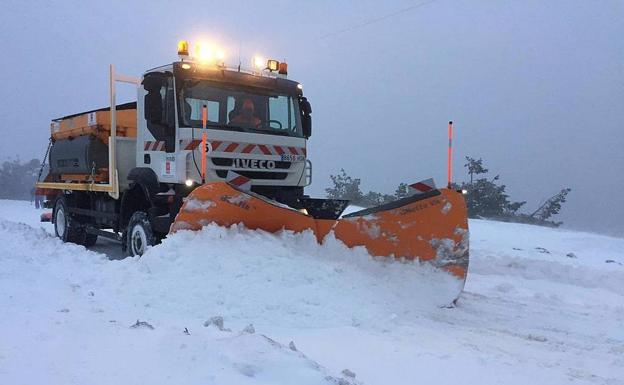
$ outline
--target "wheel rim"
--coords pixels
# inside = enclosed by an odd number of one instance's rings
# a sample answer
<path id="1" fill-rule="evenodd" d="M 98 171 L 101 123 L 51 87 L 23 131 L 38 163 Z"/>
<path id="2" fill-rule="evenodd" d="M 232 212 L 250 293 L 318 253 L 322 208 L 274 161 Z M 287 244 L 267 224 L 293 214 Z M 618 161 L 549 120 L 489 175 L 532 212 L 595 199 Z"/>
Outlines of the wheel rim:
<path id="1" fill-rule="evenodd" d="M 135 225 L 131 232 L 131 250 L 134 255 L 142 255 L 145 251 L 147 244 L 147 237 L 143 227 L 139 225 Z"/>
<path id="2" fill-rule="evenodd" d="M 55 224 L 57 235 L 61 238 L 63 238 L 65 234 L 66 228 L 66 220 L 63 206 L 59 206 L 57 209 L 56 213 Z"/>

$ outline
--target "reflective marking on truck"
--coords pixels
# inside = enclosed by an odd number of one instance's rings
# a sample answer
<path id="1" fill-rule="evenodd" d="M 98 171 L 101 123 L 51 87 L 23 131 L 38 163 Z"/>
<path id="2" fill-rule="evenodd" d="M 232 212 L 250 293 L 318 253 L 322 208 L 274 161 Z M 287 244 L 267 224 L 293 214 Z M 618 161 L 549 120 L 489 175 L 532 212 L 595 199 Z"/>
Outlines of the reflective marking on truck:
<path id="1" fill-rule="evenodd" d="M 234 142 L 231 142 L 224 150 L 224 152 L 235 152 L 235 151 L 239 146 L 239 144 Z"/>
<path id="2" fill-rule="evenodd" d="M 258 145 L 258 148 L 266 155 L 272 155 L 272 153 L 268 148 L 267 146 L 263 145 Z"/>
<path id="3" fill-rule="evenodd" d="M 250 153 L 255 147 L 255 145 L 251 144 L 247 145 L 242 151 L 242 153 Z"/>
<path id="4" fill-rule="evenodd" d="M 266 144 L 244 143 L 213 140 L 209 142 L 214 152 L 239 153 L 247 154 L 270 155 L 280 156 L 289 155 L 294 156 L 292 161 L 305 161 L 306 151 L 305 147 L 285 146 Z M 189 151 L 194 150 L 200 146 L 201 140 L 194 139 L 196 140 L 180 140 L 180 148 Z"/>
<path id="5" fill-rule="evenodd" d="M 241 189 L 248 191 L 250 190 L 252 186 L 251 179 L 230 170 L 228 170 L 226 177 L 226 181 L 230 184 L 235 186 Z"/>
<path id="6" fill-rule="evenodd" d="M 144 151 L 164 151 L 165 147 L 165 142 L 163 141 L 145 141 L 144 144 Z"/>

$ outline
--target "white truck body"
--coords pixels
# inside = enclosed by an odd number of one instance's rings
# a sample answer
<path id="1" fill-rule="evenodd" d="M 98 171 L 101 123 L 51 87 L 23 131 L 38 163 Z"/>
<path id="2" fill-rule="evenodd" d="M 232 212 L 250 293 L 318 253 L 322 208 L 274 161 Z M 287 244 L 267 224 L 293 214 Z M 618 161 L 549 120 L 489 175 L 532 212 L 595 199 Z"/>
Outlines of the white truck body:
<path id="1" fill-rule="evenodd" d="M 180 127 L 179 119 L 175 119 L 175 130 L 176 134 L 175 151 L 171 152 L 165 151 L 165 143 L 154 136 L 147 127 L 147 123 L 144 117 L 144 99 L 147 92 L 140 84 L 137 90 L 137 134 L 136 167 L 152 168 L 161 183 L 184 184 L 191 180 L 195 184 L 202 183 L 202 178 L 197 166 L 201 163 L 202 151 L 200 144 L 203 132 L 207 134 L 208 144 L 206 153 L 207 163 L 205 182 L 224 180 L 227 170 L 249 176 L 254 186 L 294 186 L 305 187 L 311 184 L 311 162 L 307 159 L 306 138 L 276 135 L 269 133 L 256 133 L 225 130 L 221 129 Z M 163 72 L 172 71 L 172 66 L 164 66 L 156 69 Z M 176 118 L 178 115 L 178 104 L 176 101 Z M 224 164 L 231 160 L 231 165 Z"/>

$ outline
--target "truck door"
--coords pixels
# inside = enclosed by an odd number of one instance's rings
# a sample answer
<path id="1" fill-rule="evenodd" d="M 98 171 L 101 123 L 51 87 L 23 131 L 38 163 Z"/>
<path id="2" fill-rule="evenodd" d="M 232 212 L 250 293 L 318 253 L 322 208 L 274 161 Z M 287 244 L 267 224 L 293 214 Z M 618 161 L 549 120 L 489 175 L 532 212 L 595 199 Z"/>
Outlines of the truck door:
<path id="1" fill-rule="evenodd" d="M 145 76 L 142 83 L 146 93 L 144 99 L 144 116 L 149 132 L 154 136 L 155 140 L 164 142 L 164 150 L 170 153 L 175 151 L 175 102 L 173 80 L 173 76 L 169 73 L 150 73 Z"/>

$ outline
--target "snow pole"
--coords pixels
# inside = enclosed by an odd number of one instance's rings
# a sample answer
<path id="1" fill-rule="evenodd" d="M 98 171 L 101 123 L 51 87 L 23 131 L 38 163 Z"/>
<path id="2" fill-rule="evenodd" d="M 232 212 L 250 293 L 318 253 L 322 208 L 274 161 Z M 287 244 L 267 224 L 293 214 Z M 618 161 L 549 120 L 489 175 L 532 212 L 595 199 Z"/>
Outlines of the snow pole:
<path id="1" fill-rule="evenodd" d="M 207 106 L 203 104 L 202 109 L 202 129 L 203 127 L 201 146 L 202 150 L 201 151 L 202 155 L 201 164 L 201 172 L 202 184 L 205 183 L 206 169 L 207 160 L 206 156 L 207 148 L 207 134 L 206 130 L 207 124 Z"/>
<path id="2" fill-rule="evenodd" d="M 452 181 L 452 149 L 453 127 L 453 122 L 449 120 L 448 127 L 448 148 L 447 171 L 447 187 L 451 189 Z"/>

